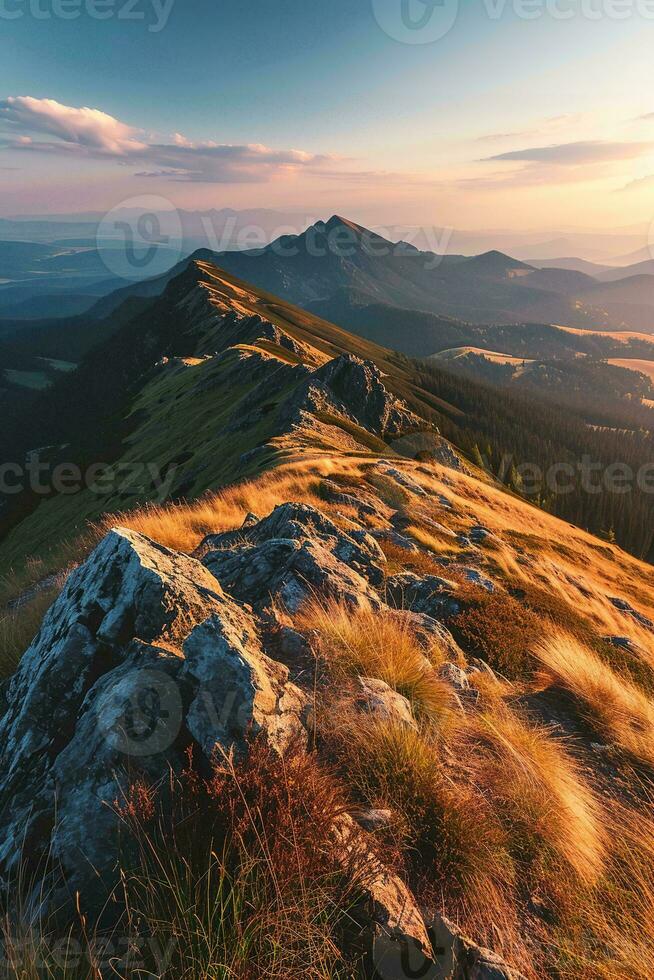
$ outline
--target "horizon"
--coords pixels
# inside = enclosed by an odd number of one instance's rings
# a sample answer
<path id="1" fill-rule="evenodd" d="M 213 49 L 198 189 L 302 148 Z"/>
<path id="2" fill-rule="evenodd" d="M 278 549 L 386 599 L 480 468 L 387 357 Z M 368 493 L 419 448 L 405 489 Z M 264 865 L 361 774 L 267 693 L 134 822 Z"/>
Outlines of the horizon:
<path id="1" fill-rule="evenodd" d="M 0 758 L 0 949 L 5 977 L 318 980 L 654 980 L 654 101 L 652 81 L 653 0 L 133 0 L 0 0 Z"/>

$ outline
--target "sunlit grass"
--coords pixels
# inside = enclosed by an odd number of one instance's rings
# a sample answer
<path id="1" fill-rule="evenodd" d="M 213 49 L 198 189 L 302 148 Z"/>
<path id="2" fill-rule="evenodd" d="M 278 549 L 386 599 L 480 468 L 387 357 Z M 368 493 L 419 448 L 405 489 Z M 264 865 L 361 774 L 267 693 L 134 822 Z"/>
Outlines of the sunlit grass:
<path id="1" fill-rule="evenodd" d="M 545 682 L 558 685 L 575 697 L 585 718 L 603 739 L 620 747 L 642 762 L 654 766 L 654 705 L 640 689 L 616 673 L 593 652 L 569 636 L 560 633 L 535 646 L 535 654 L 542 665 L 542 677 Z"/>
<path id="2" fill-rule="evenodd" d="M 439 677 L 436 668 L 445 661 L 445 651 L 436 640 L 425 648 L 418 640 L 409 620 L 400 613 L 386 610 L 380 612 L 367 609 L 353 609 L 344 603 L 312 601 L 302 608 L 295 621 L 298 628 L 314 637 L 315 650 L 326 670 L 338 681 L 339 676 L 361 676 L 378 678 L 409 700 L 418 716 L 426 716 L 433 719 L 444 719 L 453 708 L 452 691 Z"/>

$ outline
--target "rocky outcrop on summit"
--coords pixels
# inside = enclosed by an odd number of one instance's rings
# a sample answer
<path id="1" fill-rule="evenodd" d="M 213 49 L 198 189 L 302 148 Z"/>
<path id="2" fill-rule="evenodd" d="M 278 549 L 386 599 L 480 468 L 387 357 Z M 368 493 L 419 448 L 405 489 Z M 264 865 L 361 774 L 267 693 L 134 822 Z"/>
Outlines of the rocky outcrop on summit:
<path id="1" fill-rule="evenodd" d="M 345 533 L 317 509 L 304 504 L 288 503 L 276 508 L 270 516 L 255 523 L 249 522 L 237 532 L 208 536 L 201 545 L 202 561 L 230 595 L 260 610 L 277 598 L 288 611 L 295 612 L 305 600 L 314 595 L 343 600 L 354 606 L 366 605 L 377 608 L 382 604 L 375 588 L 382 584 L 385 558 L 376 541 L 363 530 Z"/>
<path id="2" fill-rule="evenodd" d="M 197 560 L 175 553 L 134 532 L 115 529 L 71 576 L 49 613 L 8 688 L 6 713 L 0 724 L 0 743 L 3 747 L 0 790 L 4 804 L 0 814 L 0 874 L 5 883 L 16 873 L 18 862 L 27 857 L 32 873 L 43 874 L 48 860 L 63 873 L 69 894 L 82 891 L 87 911 L 100 908 L 114 882 L 118 857 L 117 818 L 113 804 L 140 772 L 154 782 L 183 766 L 186 748 L 193 746 L 208 759 L 217 748 L 241 750 L 248 735 L 260 733 L 278 751 L 303 731 L 300 719 L 306 699 L 288 680 L 288 670 L 262 653 L 253 616 L 226 596 L 211 573 Z"/>
<path id="3" fill-rule="evenodd" d="M 384 386 L 381 372 L 372 361 L 364 361 L 351 354 L 343 354 L 314 371 L 310 377 L 294 394 L 289 401 L 285 411 L 289 419 L 297 419 L 301 412 L 336 414 L 381 437 L 390 438 L 398 437 L 413 429 L 425 427 L 425 423 L 410 411 L 404 403 L 392 395 Z"/>

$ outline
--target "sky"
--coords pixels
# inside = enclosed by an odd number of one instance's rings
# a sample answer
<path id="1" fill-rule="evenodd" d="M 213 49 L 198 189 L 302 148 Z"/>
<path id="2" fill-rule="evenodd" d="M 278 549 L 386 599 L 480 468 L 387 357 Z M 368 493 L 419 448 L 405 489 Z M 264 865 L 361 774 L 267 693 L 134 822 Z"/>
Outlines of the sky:
<path id="1" fill-rule="evenodd" d="M 654 215 L 654 0 L 366 0 L 0 0 L 0 216 L 108 210 L 141 195 L 155 195 L 183 209 L 268 208 L 320 214 L 342 213 L 365 224 L 404 223 L 475 229 L 619 229 L 651 226 Z"/>

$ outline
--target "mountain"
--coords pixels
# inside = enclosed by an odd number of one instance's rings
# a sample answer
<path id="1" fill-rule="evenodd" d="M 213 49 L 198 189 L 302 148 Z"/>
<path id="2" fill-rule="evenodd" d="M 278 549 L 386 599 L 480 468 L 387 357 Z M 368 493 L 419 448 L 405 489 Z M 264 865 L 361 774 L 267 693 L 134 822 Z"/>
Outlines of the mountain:
<path id="1" fill-rule="evenodd" d="M 534 467 L 573 466 L 587 454 L 607 468 L 615 464 L 615 437 L 549 405 L 418 363 L 350 333 L 205 261 L 194 260 L 145 306 L 131 301 L 132 317 L 85 355 L 76 371 L 41 394 L 24 447 L 51 489 L 20 499 L 2 530 L 0 662 L 0 888 L 8 921 L 22 926 L 26 898 L 39 896 L 39 967 L 52 973 L 69 941 L 52 942 L 51 935 L 74 935 L 78 956 L 110 950 L 114 967 L 129 977 L 135 961 L 111 945 L 122 934 L 139 953 L 138 970 L 164 977 L 219 975 L 226 960 L 235 976 L 309 976 L 360 979 L 411 972 L 460 980 L 518 980 L 566 974 L 644 976 L 652 954 L 651 931 L 641 928 L 651 881 L 654 586 L 652 569 L 615 545 L 612 522 L 625 512 L 629 526 L 654 533 L 648 495 L 554 491 L 547 481 L 533 494 Z M 491 255 L 480 263 L 495 277 L 504 260 Z M 580 527 L 593 519 L 604 532 L 603 540 Z M 564 522 L 549 511 L 568 506 Z"/>
<path id="2" fill-rule="evenodd" d="M 641 275 L 654 276 L 654 259 L 650 258 L 637 263 L 617 268 L 612 268 L 602 272 L 597 278 L 604 282 L 611 282 L 617 280 Z"/>
<path id="3" fill-rule="evenodd" d="M 369 302 L 381 303 L 480 322 L 530 318 L 527 311 L 547 307 L 549 313 L 563 313 L 569 305 L 550 289 L 549 283 L 544 290 L 538 281 L 532 290 L 529 278 L 538 271 L 497 251 L 470 258 L 421 252 L 409 245 L 389 242 L 334 215 L 327 223 L 314 225 L 304 235 L 281 240 L 258 252 L 228 253 L 218 256 L 217 261 L 230 271 L 270 291 L 282 293 L 297 304 L 304 305 L 330 298 L 339 290 L 350 289 L 367 296 Z"/>
<path id="4" fill-rule="evenodd" d="M 624 432 L 653 424 L 651 406 L 654 402 L 653 360 L 633 358 L 609 358 L 598 361 L 590 357 L 579 356 L 567 359 L 528 358 L 511 355 L 491 349 L 471 346 L 462 346 L 432 354 L 432 360 L 446 363 L 454 370 L 461 371 L 468 376 L 500 385 L 516 387 L 548 396 L 560 410 L 568 406 L 579 412 L 589 425 L 604 424 L 611 413 L 615 422 Z M 654 355 L 654 345 L 650 345 L 650 355 Z"/>
<path id="5" fill-rule="evenodd" d="M 612 260 L 611 264 L 615 266 L 621 266 L 626 267 L 652 259 L 652 245 L 648 243 L 626 254 L 620 254 Z"/>
<path id="6" fill-rule="evenodd" d="M 307 372 L 299 369 L 305 358 L 310 366 L 345 352 L 368 360 L 372 358 L 390 378 L 390 386 L 430 416 L 434 397 L 413 392 L 410 373 L 401 357 L 353 336 L 278 299 L 265 294 L 206 263 L 192 262 L 167 288 L 163 296 L 130 318 L 125 316 L 121 327 L 88 353 L 73 376 L 63 380 L 44 402 L 44 409 L 23 421 L 22 443 L 26 448 L 75 438 L 82 457 L 116 454 L 124 464 L 143 458 L 176 478 L 168 490 L 175 495 L 197 492 L 215 483 L 226 465 L 230 473 L 246 468 L 222 444 L 253 450 L 253 467 L 257 448 L 267 431 L 266 421 L 256 409 L 252 417 L 252 431 L 248 434 L 247 396 L 236 405 L 227 397 L 219 414 L 213 390 L 223 382 L 230 391 L 249 390 L 257 379 L 250 400 L 275 404 L 274 394 L 279 386 L 299 384 Z M 213 406 L 206 417 L 207 445 L 196 432 L 193 451 L 185 448 L 182 454 L 197 461 L 197 481 L 189 482 L 193 466 L 185 465 L 183 478 L 171 461 L 169 428 L 156 406 L 174 401 L 183 426 L 188 423 L 185 411 L 202 414 L 202 402 L 193 405 L 206 373 L 207 404 Z M 21 549 L 42 523 L 50 505 L 54 515 L 46 521 L 57 539 L 76 514 L 101 513 L 109 503 L 84 493 L 75 499 L 57 498 L 38 507 L 33 519 L 23 523 L 6 547 Z M 153 372 L 151 394 L 143 394 L 138 406 L 133 405 L 132 385 Z M 186 376 L 191 386 L 182 385 L 177 395 L 169 399 L 156 392 L 169 375 L 173 389 Z M 115 490 L 111 498 L 113 508 L 132 497 Z M 196 361 L 194 372 L 181 371 L 180 357 Z M 156 371 L 154 364 L 167 357 L 171 367 Z M 149 419 L 154 407 L 154 421 L 141 427 L 143 410 Z M 348 439 L 358 432 L 368 438 L 354 425 Z M 135 492 L 135 501 L 149 498 Z M 152 444 L 149 439 L 160 429 L 160 434 Z M 48 534 L 40 542 L 48 546 Z M 124 439 L 132 449 L 123 448 Z M 274 412 L 268 421 L 274 425 Z"/>
<path id="7" fill-rule="evenodd" d="M 336 214 L 328 222 L 318 222 L 299 235 L 285 235 L 264 248 L 216 253 L 204 249 L 194 254 L 195 260 L 214 261 L 234 275 L 307 309 L 329 308 L 332 319 L 346 327 L 352 310 L 363 305 L 387 305 L 480 324 L 532 322 L 558 323 L 587 328 L 652 330 L 654 303 L 646 281 L 627 280 L 608 297 L 605 284 L 576 270 L 551 268 L 541 270 L 496 251 L 469 257 L 420 251 L 410 244 L 390 241 Z M 90 314 L 97 318 L 107 317 L 129 296 L 151 297 L 160 294 L 168 281 L 181 271 L 185 263 L 179 263 L 166 275 L 125 287 L 97 303 Z"/>
<path id="8" fill-rule="evenodd" d="M 230 476 L 239 465 L 221 446 L 224 437 L 254 451 L 268 430 L 265 421 L 255 411 L 252 435 L 239 426 L 241 409 L 226 411 L 225 419 L 212 408 L 206 446 L 197 438 L 195 448 L 184 447 L 181 455 L 197 461 L 197 478 L 190 482 L 194 467 L 187 464 L 183 480 L 169 452 L 168 426 L 155 410 L 156 423 L 140 428 L 143 412 L 149 417 L 154 406 L 171 401 L 153 380 L 152 392 L 133 405 L 132 387 L 166 357 L 173 366 L 172 376 L 194 376 L 180 367 L 178 358 L 195 359 L 194 374 L 216 376 L 207 389 L 218 383 L 224 365 L 229 366 L 237 333 L 240 346 L 264 348 L 253 360 L 240 349 L 227 387 L 249 389 L 248 370 L 265 378 L 268 369 L 285 378 L 290 364 L 306 359 L 315 366 L 316 356 L 306 352 L 317 346 L 322 356 L 347 353 L 378 363 L 392 392 L 405 400 L 423 421 L 446 429 L 467 454 L 471 451 L 471 434 L 486 424 L 467 406 L 467 394 L 456 391 L 445 401 L 416 382 L 419 370 L 401 354 L 392 354 L 380 344 L 380 330 L 369 329 L 367 339 L 346 332 L 203 261 L 194 260 L 166 288 L 162 296 L 151 301 L 128 299 L 102 342 L 88 350 L 75 374 L 60 378 L 54 390 L 43 395 L 43 408 L 19 419 L 3 434 L 4 452 L 10 458 L 35 446 L 74 442 L 81 459 L 102 458 L 123 464 L 145 459 L 173 480 L 168 491 L 174 496 L 199 493 L 217 481 L 227 465 Z M 555 395 L 559 404 L 576 416 L 574 443 L 580 445 L 587 440 L 587 425 L 640 429 L 649 425 L 650 411 L 645 402 L 651 395 L 650 384 L 631 372 L 602 363 L 612 358 L 651 358 L 651 345 L 645 341 L 580 334 L 549 326 L 482 327 L 425 316 L 425 351 L 437 335 L 458 338 L 454 345 L 499 351 L 521 360 L 554 358 L 547 374 L 537 373 L 533 394 Z M 85 494 L 76 499 L 55 498 L 50 504 L 28 497 L 29 508 L 38 503 L 35 513 L 9 540 L 16 542 L 4 556 L 9 563 L 27 547 L 49 544 L 43 526 L 48 504 L 56 515 L 46 521 L 57 539 L 81 511 L 87 519 L 111 507 L 120 509 L 123 500 L 144 504 L 157 489 L 151 484 L 148 490 L 114 490 L 109 501 Z M 647 536 L 639 519 L 621 539 L 631 547 L 648 550 Z M 489 374 L 484 357 L 477 357 L 480 380 L 504 384 L 502 371 Z M 6 527 L 24 514 L 23 498 L 5 513 Z M 31 339 L 37 345 L 49 340 L 51 328 L 41 328 Z M 562 429 L 571 425 L 568 417 L 559 434 L 550 436 L 551 447 L 567 442 Z M 649 450 L 637 440 L 631 447 L 636 459 Z M 597 445 L 595 455 L 609 455 L 613 450 Z M 176 415 L 186 425 L 185 411 L 176 403 Z M 590 527 L 598 518 L 591 509 L 585 519 Z M 542 410 L 552 418 L 553 405 L 547 401 Z M 216 327 L 221 314 L 228 316 L 221 328 Z M 241 324 L 242 317 L 253 318 L 251 326 Z M 251 398 L 263 398 L 257 385 Z M 268 325 L 260 338 L 262 316 Z M 565 514 L 566 501 L 555 501 Z M 280 344 L 279 331 L 290 337 Z M 540 410 L 533 402 L 527 413 Z M 175 402 L 186 396 L 182 387 Z"/>
<path id="9" fill-rule="evenodd" d="M 17 241 L 0 241 L 0 317 L 27 319 L 72 316 L 87 312 L 102 297 L 111 293 L 124 284 L 123 272 L 134 273 L 122 253 L 120 243 L 108 241 L 99 246 L 95 240 L 84 242 L 78 244 L 62 243 L 43 244 Z M 164 272 L 173 267 L 182 251 L 161 245 L 151 256 L 149 267 L 150 276 L 157 270 Z"/>

